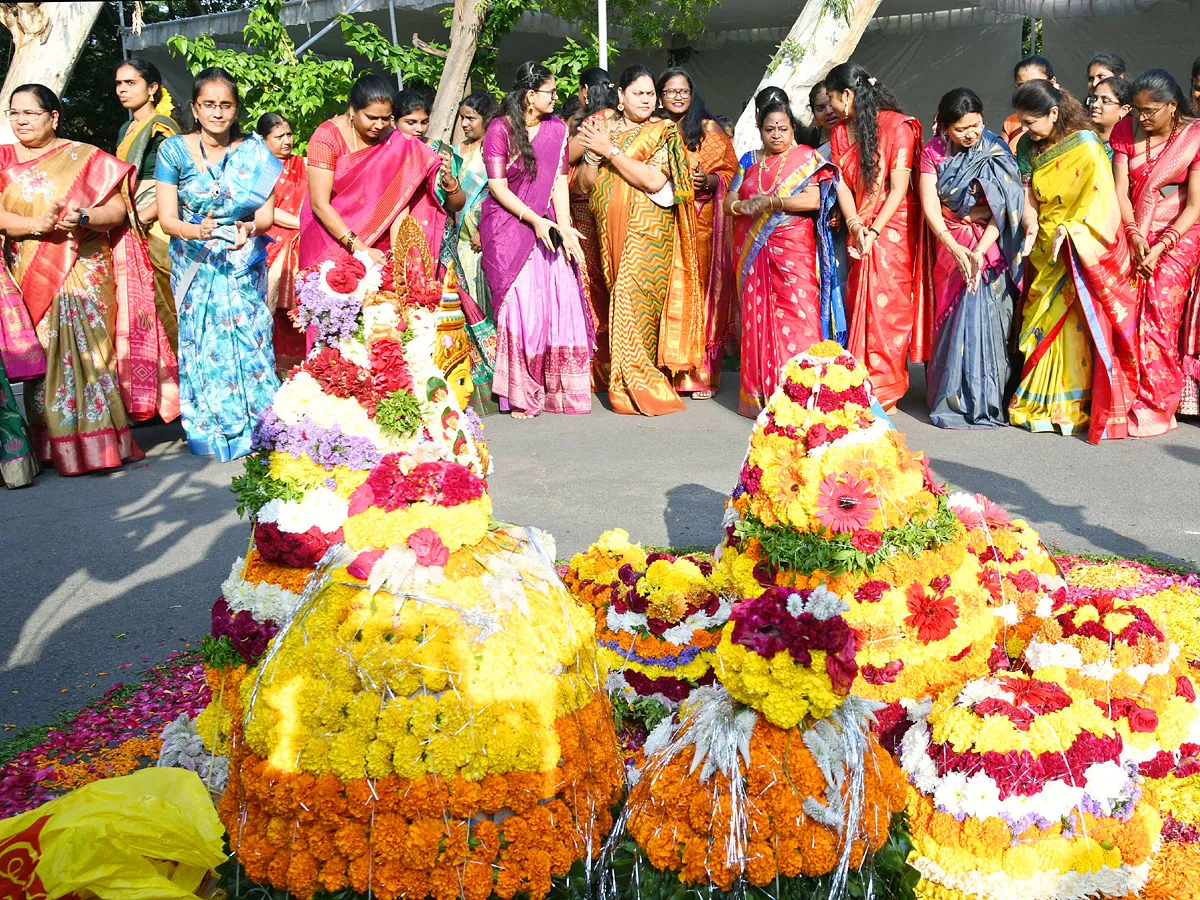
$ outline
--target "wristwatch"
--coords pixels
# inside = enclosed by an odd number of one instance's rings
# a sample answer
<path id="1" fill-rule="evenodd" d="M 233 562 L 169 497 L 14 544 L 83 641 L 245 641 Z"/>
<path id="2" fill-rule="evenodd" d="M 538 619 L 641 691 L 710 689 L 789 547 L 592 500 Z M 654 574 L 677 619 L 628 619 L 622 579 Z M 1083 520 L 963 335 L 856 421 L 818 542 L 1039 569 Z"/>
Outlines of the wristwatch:
<path id="1" fill-rule="evenodd" d="M 80 208 L 78 212 L 79 216 L 79 227 L 87 227 L 89 223 L 90 218 L 86 209 Z"/>
<path id="2" fill-rule="evenodd" d="M 614 146 L 612 151 L 609 156 L 609 160 L 615 159 L 619 155 L 623 152 L 620 147 Z"/>

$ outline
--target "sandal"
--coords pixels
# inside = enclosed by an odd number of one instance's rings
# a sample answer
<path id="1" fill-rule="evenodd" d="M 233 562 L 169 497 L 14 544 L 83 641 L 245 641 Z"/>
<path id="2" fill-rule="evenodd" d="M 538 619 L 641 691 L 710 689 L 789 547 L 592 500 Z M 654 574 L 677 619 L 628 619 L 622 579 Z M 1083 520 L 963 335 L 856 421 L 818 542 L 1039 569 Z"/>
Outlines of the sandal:
<path id="1" fill-rule="evenodd" d="M 708 400 L 713 398 L 715 392 L 710 390 L 702 390 L 700 391 L 695 391 L 691 393 L 691 399 L 696 400 Z"/>

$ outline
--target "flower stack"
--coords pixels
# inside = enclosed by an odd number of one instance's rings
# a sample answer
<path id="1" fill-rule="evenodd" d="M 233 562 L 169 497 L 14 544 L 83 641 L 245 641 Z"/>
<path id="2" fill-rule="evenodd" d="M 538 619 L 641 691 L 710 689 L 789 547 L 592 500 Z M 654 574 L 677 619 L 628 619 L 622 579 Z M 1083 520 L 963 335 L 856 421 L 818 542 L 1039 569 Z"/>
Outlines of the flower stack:
<path id="1" fill-rule="evenodd" d="M 987 672 L 997 629 L 979 558 L 968 551 L 968 533 L 948 505 L 943 486 L 934 480 L 925 456 L 909 450 L 902 435 L 875 413 L 865 368 L 834 342 L 822 342 L 787 362 L 780 385 L 756 422 L 740 478 L 726 509 L 724 541 L 713 580 L 741 598 L 752 599 L 777 586 L 807 588 L 822 583 L 850 606 L 845 617 L 860 643 L 854 694 L 894 705 L 880 719 L 887 727 L 904 719 L 899 700 L 924 697 Z"/>
<path id="2" fill-rule="evenodd" d="M 384 267 L 363 254 L 342 263 L 327 262 L 304 276 L 297 321 L 316 339 L 307 359 L 289 375 L 255 428 L 255 453 L 246 459 L 244 474 L 233 481 L 239 512 L 251 516 L 254 538 L 246 556 L 235 561 L 212 612 L 212 630 L 203 647 L 214 701 L 195 724 L 211 752 L 225 754 L 239 680 L 264 651 L 269 640 L 293 618 L 309 575 L 330 547 L 344 540 L 359 549 L 392 545 L 428 524 L 453 542 L 463 520 L 471 519 L 458 547 L 482 538 L 490 510 L 482 482 L 490 464 L 475 415 L 466 407 L 473 385 L 461 378 L 465 325 L 454 289 L 432 279 L 432 260 L 416 223 L 401 228 L 396 265 Z M 382 480 L 391 487 L 373 504 L 374 489 Z M 453 479 L 458 471 L 471 476 L 465 488 Z M 395 465 L 404 459 L 405 477 L 398 480 Z M 435 511 L 425 500 L 431 493 L 439 500 Z M 373 542 L 363 532 L 381 527 Z M 404 520 L 419 523 L 404 534 Z"/>
<path id="3" fill-rule="evenodd" d="M 922 875 L 916 896 L 933 900 L 1056 900 L 1066 898 L 1135 897 L 1145 885 L 1163 822 L 1151 804 L 1138 802 L 1142 790 L 1136 765 L 1123 762 L 1123 742 L 1117 725 L 1086 691 L 1019 673 L 999 673 L 943 692 L 935 701 L 922 701 L 901 744 L 901 763 L 915 790 L 908 807 L 914 848 L 909 860 Z"/>
<path id="4" fill-rule="evenodd" d="M 1004 653 L 996 656 L 1000 666 L 1017 659 L 1041 622 L 1066 600 L 1066 583 L 1054 560 L 1041 542 L 1039 535 L 1024 520 L 1012 518 L 1008 512 L 983 495 L 954 492 L 948 498 L 948 505 L 968 531 L 968 550 L 980 563 L 979 583 L 987 590 L 992 608 L 1000 624 L 999 644 Z"/>
<path id="5" fill-rule="evenodd" d="M 675 555 L 648 551 L 629 540 L 626 531 L 615 529 L 604 533 L 587 551 L 573 556 L 563 578 L 579 602 L 594 610 L 600 656 L 608 671 L 606 685 L 627 759 L 635 766 L 640 762 L 640 751 L 649 732 L 674 713 L 696 687 L 714 683 L 712 668 L 722 628 L 730 616 L 731 600 L 714 592 L 710 579 L 714 564 L 708 555 Z"/>
<path id="6" fill-rule="evenodd" d="M 606 848 L 603 900 L 758 896 L 757 891 L 787 897 L 901 896 L 916 878 L 905 862 L 909 846 L 899 815 L 904 806 L 906 787 L 896 764 L 871 733 L 872 713 L 879 705 L 847 695 L 855 676 L 855 637 L 843 615 L 847 605 L 821 586 L 815 589 L 776 588 L 737 605 L 722 632 L 716 669 L 720 684 L 696 688 L 675 716 L 657 726 L 647 740 L 641 777 L 631 789 L 623 819 Z"/>
<path id="7" fill-rule="evenodd" d="M 444 524 L 429 514 L 425 527 L 387 549 L 357 552 L 344 545 L 312 580 L 301 609 L 239 686 L 240 715 L 235 716 L 228 787 L 218 807 L 248 890 L 254 883 L 288 891 L 303 900 L 320 891 L 348 891 L 378 898 L 509 900 L 518 894 L 539 900 L 572 877 L 586 880 L 586 872 L 611 826 L 611 809 L 625 782 L 596 653 L 593 618 L 568 593 L 553 568 L 553 541 L 533 530 L 507 526 L 465 546 L 449 532 L 428 534 Z M 456 462 L 459 483 L 478 477 Z"/>
<path id="8" fill-rule="evenodd" d="M 1200 862 L 1200 721 L 1193 675 L 1183 668 L 1179 646 L 1171 640 L 1164 624 L 1155 621 L 1136 599 L 1123 599 L 1111 591 L 1088 592 L 1044 623 L 1025 651 L 1024 663 L 1040 678 L 1052 679 L 1084 691 L 1116 726 L 1123 743 L 1123 760 L 1137 766 L 1146 780 L 1147 796 L 1163 816 L 1163 850 L 1150 877 L 1156 896 L 1185 896 L 1200 893 L 1200 886 L 1191 883 L 1183 892 L 1172 877 L 1179 870 L 1195 872 Z"/>

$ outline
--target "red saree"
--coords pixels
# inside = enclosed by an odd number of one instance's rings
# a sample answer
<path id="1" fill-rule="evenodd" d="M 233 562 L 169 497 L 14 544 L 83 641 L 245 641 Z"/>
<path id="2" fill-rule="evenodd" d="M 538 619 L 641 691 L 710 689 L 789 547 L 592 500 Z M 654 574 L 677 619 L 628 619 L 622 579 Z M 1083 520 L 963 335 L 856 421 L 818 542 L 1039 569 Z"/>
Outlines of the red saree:
<path id="1" fill-rule="evenodd" d="M 411 215 L 418 221 L 431 249 L 441 247 L 446 215 L 435 195 L 442 158 L 418 140 L 395 130 L 378 143 L 352 152 L 332 119 L 318 127 L 308 146 L 308 165 L 332 170 L 334 174 L 331 204 L 364 244 L 386 252 L 390 247 L 392 224 L 403 214 Z M 345 260 L 347 252 L 316 218 L 306 196 L 300 215 L 299 267 L 305 270 L 329 260 Z"/>
<path id="2" fill-rule="evenodd" d="M 679 392 L 715 392 L 719 389 L 725 349 L 731 335 L 733 322 L 731 312 L 734 302 L 733 266 L 731 225 L 723 210 L 724 199 L 739 166 L 732 143 L 717 123 L 707 120 L 703 140 L 695 151 L 685 148 L 690 167 L 718 177 L 716 190 L 696 192 L 695 260 L 699 272 L 705 321 L 705 355 L 696 368 L 675 376 L 674 385 Z"/>
<path id="3" fill-rule="evenodd" d="M 267 246 L 268 281 L 267 304 L 274 312 L 273 341 L 277 371 L 285 371 L 302 362 L 305 354 L 305 335 L 291 320 L 289 313 L 296 308 L 296 276 L 299 269 L 299 254 L 300 232 L 275 224 L 266 234 L 274 241 Z M 306 168 L 304 158 L 292 154 L 285 162 L 274 191 L 275 209 L 299 216 L 307 191 Z"/>
<path id="4" fill-rule="evenodd" d="M 909 383 L 907 361 L 916 313 L 915 289 L 921 282 L 917 270 L 922 263 L 919 240 L 921 219 L 914 176 L 910 182 L 910 191 L 884 226 L 867 259 L 850 260 L 847 287 L 847 309 L 850 320 L 848 350 L 866 364 L 876 397 L 885 410 L 891 410 L 907 391 Z M 831 155 L 854 194 L 857 210 L 865 226 L 870 227 L 886 200 L 891 174 L 896 169 L 914 169 L 922 146 L 920 123 L 914 118 L 894 111 L 880 111 L 878 118 L 879 172 L 873 185 L 863 185 L 858 143 L 849 144 L 845 122 L 836 125 L 831 136 Z M 911 349 L 914 362 L 922 362 L 929 349 L 920 334 Z"/>
<path id="5" fill-rule="evenodd" d="M 1176 427 L 1175 414 L 1180 404 L 1184 375 L 1179 338 L 1188 296 L 1200 261 L 1200 224 L 1194 225 L 1171 251 L 1162 254 L 1151 279 L 1137 279 L 1137 328 L 1133 341 L 1136 364 L 1136 385 L 1129 413 L 1129 434 L 1138 438 L 1164 434 Z M 1200 169 L 1200 121 L 1192 121 L 1158 152 L 1152 151 L 1148 160 L 1144 143 L 1135 145 L 1132 118 L 1120 121 L 1111 133 L 1114 159 L 1128 164 L 1134 219 L 1139 231 L 1152 247 L 1165 229 L 1170 228 L 1187 204 L 1189 172 Z"/>

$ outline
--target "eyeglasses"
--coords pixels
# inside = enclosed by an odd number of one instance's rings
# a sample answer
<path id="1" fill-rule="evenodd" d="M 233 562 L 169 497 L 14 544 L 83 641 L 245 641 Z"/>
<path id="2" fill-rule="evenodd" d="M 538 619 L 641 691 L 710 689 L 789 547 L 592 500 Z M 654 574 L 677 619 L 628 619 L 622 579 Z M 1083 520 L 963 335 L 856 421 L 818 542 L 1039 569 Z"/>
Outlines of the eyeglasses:
<path id="1" fill-rule="evenodd" d="M 1135 116 L 1139 119 L 1151 119 L 1164 109 L 1170 104 L 1165 104 L 1152 108 L 1147 108 L 1133 107 L 1132 110 Z"/>
<path id="2" fill-rule="evenodd" d="M 1085 104 L 1090 106 L 1094 105 L 1111 106 L 1116 106 L 1121 105 L 1119 101 L 1113 98 L 1097 96 L 1090 96 L 1085 99 Z"/>
<path id="3" fill-rule="evenodd" d="M 538 93 L 544 93 L 552 95 L 557 95 L 557 88 L 554 89 L 533 89 L 533 92 Z"/>
<path id="4" fill-rule="evenodd" d="M 219 111 L 226 113 L 232 112 L 237 108 L 235 103 L 227 102 L 216 103 L 209 101 L 195 104 L 201 109 L 210 114 Z"/>
<path id="5" fill-rule="evenodd" d="M 662 92 L 664 98 L 690 99 L 692 93 L 691 89 L 667 89 Z"/>
<path id="6" fill-rule="evenodd" d="M 9 119 L 36 119 L 42 115 L 49 115 L 49 111 L 45 110 L 13 109 L 8 109 L 5 116 Z"/>

